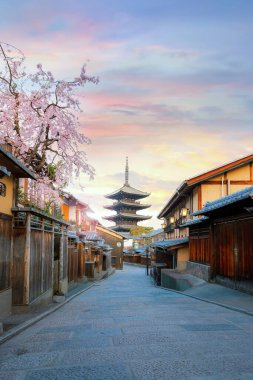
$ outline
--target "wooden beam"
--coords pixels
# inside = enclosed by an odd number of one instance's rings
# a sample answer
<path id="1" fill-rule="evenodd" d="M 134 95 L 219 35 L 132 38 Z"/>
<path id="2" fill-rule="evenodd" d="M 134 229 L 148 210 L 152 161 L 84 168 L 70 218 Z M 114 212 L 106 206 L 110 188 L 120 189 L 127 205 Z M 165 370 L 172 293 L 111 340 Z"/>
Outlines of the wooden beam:
<path id="1" fill-rule="evenodd" d="M 203 181 L 209 177 L 219 175 L 236 168 L 252 162 L 253 159 L 253 155 L 249 155 L 240 159 L 224 165 L 195 177 L 192 178 L 186 181 L 188 186 L 197 182 L 202 181 Z"/>
<path id="2" fill-rule="evenodd" d="M 29 300 L 30 280 L 30 250 L 31 230 L 31 214 L 27 212 L 26 219 L 26 238 L 25 242 L 24 259 L 24 280 L 23 297 L 23 301 L 25 305 L 29 305 Z"/>
<path id="3" fill-rule="evenodd" d="M 233 185 L 253 185 L 253 180 L 230 180 L 230 184 Z M 203 183 L 206 185 L 221 185 L 222 183 L 222 181 L 220 180 L 213 180 L 215 181 L 210 180 Z M 228 180 L 224 180 L 223 183 L 224 185 L 228 184 Z"/>
<path id="4" fill-rule="evenodd" d="M 44 231 L 45 227 L 45 221 L 46 220 L 42 219 L 42 223 L 41 240 L 41 294 L 43 293 L 44 289 L 44 281 L 45 263 L 45 235 Z"/>
<path id="5" fill-rule="evenodd" d="M 201 185 L 199 185 L 198 188 L 198 210 L 201 210 L 202 208 L 202 192 Z"/>

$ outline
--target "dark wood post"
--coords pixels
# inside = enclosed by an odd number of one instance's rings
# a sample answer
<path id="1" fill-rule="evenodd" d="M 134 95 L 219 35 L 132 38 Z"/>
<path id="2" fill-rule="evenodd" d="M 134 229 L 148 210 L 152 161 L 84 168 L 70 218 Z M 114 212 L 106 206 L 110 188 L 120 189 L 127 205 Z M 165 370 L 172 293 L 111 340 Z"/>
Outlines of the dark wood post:
<path id="1" fill-rule="evenodd" d="M 23 296 L 24 304 L 27 305 L 29 304 L 29 299 L 30 293 L 29 295 L 30 285 L 30 252 L 31 232 L 31 214 L 28 212 L 26 216 L 26 235 L 25 240 L 24 261 L 24 283 Z"/>

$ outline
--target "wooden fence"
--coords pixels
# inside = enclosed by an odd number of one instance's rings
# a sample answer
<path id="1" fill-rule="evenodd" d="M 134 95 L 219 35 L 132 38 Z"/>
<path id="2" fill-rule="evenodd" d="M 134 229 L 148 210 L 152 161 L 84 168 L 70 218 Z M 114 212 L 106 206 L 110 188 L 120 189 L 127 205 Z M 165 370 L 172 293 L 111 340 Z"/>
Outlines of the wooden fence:
<path id="1" fill-rule="evenodd" d="M 11 254 L 12 234 L 12 217 L 4 214 L 0 213 L 0 291 L 7 289 L 11 286 Z"/>
<path id="2" fill-rule="evenodd" d="M 62 223 L 57 220 L 32 209 L 23 209 L 22 211 L 18 210 L 14 210 L 13 247 L 13 305 L 27 305 L 31 303 L 44 293 L 50 290 L 53 292 L 53 286 L 56 290 L 60 290 L 59 282 L 66 276 L 67 256 L 67 230 L 66 223 Z M 54 271 L 54 263 L 59 263 L 58 271 Z M 59 244 L 54 243 L 58 238 Z M 53 277 L 57 273 L 58 279 Z"/>
<path id="3" fill-rule="evenodd" d="M 190 261 L 197 262 L 203 264 L 211 264 L 211 244 L 209 227 L 204 227 L 206 228 L 197 227 L 199 228 L 192 229 L 190 230 L 189 243 Z"/>
<path id="4" fill-rule="evenodd" d="M 253 218 L 249 217 L 240 219 L 228 221 L 223 221 L 215 223 L 213 237 L 214 241 L 215 263 L 215 274 L 239 280 L 253 280 Z"/>

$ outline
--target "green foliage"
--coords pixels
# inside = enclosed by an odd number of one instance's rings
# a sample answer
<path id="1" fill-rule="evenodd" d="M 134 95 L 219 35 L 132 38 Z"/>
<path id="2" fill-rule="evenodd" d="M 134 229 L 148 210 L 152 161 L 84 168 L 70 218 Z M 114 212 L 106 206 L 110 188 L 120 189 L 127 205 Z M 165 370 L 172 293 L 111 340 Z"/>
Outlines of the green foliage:
<path id="1" fill-rule="evenodd" d="M 33 200 L 29 198 L 27 193 L 25 193 L 20 187 L 17 191 L 17 199 L 18 203 L 25 207 L 31 207 L 56 218 L 61 220 L 63 219 L 63 215 L 59 206 L 55 205 L 54 201 L 50 200 L 45 202 L 43 208 L 39 207 L 35 200 Z"/>
<path id="2" fill-rule="evenodd" d="M 152 227 L 148 227 L 139 226 L 132 228 L 130 231 L 130 235 L 135 236 L 141 236 L 142 234 L 146 234 L 153 231 L 155 229 Z"/>
<path id="3" fill-rule="evenodd" d="M 54 179 L 55 181 L 55 178 L 57 170 L 57 165 L 51 163 L 47 165 L 47 174 L 49 179 L 53 181 Z"/>

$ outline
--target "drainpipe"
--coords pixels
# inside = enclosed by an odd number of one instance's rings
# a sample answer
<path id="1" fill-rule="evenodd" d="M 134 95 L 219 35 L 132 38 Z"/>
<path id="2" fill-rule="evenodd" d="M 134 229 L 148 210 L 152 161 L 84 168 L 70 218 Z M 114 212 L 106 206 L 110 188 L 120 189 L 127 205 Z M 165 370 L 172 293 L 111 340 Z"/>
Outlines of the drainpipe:
<path id="1" fill-rule="evenodd" d="M 227 180 L 227 195 L 230 195 L 231 191 L 230 184 L 230 180 Z"/>

